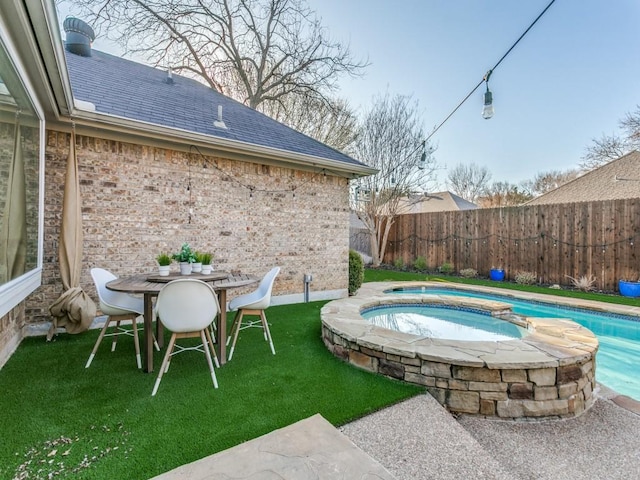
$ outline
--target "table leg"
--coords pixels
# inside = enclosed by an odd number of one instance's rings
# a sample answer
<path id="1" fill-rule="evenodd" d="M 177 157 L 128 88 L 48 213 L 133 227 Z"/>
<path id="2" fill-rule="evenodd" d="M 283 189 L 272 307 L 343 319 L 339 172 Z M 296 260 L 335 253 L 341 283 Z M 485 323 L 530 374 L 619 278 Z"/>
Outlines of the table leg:
<path id="1" fill-rule="evenodd" d="M 144 296 L 144 371 L 148 373 L 153 372 L 153 353 L 154 349 L 153 338 L 153 308 L 152 295 L 145 293 Z M 160 338 L 157 338 L 158 342 L 160 342 Z"/>
<path id="2" fill-rule="evenodd" d="M 217 290 L 220 307 L 220 313 L 217 319 L 217 337 L 219 348 L 218 356 L 220 365 L 226 364 L 226 351 L 227 329 L 226 294 L 226 289 Z"/>

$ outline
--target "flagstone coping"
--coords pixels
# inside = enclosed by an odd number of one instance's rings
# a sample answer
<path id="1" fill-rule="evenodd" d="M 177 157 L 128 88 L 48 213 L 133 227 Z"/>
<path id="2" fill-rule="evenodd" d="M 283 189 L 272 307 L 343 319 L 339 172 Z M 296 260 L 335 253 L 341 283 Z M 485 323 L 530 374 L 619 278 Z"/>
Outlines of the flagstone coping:
<path id="1" fill-rule="evenodd" d="M 329 302 L 322 308 L 323 342 L 337 356 L 359 368 L 424 386 L 442 404 L 453 412 L 514 419 L 527 418 L 569 417 L 579 415 L 592 405 L 595 386 L 595 357 L 599 342 L 592 332 L 569 319 L 525 317 L 513 314 L 509 303 L 459 296 L 420 294 L 384 293 L 392 289 L 420 286 L 443 286 L 432 282 L 375 282 L 364 284 L 355 296 Z M 428 304 L 479 309 L 527 328 L 530 333 L 523 338 L 492 342 L 438 339 L 394 331 L 370 324 L 359 314 L 363 309 L 392 304 Z"/>

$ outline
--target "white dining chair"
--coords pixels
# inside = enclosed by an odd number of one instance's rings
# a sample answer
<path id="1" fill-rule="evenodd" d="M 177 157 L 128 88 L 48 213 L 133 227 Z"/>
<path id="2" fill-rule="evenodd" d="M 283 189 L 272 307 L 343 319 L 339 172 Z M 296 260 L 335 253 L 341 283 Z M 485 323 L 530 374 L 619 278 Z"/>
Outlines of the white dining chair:
<path id="1" fill-rule="evenodd" d="M 264 338 L 268 341 L 272 352 L 275 356 L 275 351 L 271 335 L 265 313 L 265 310 L 270 306 L 272 289 L 276 277 L 280 271 L 280 267 L 274 267 L 264 276 L 256 290 L 250 293 L 236 297 L 229 302 L 229 310 L 233 311 L 237 310 L 236 316 L 232 325 L 231 332 L 232 335 L 227 338 L 227 346 L 233 335 L 233 340 L 228 359 L 232 359 L 235 347 L 240 330 L 248 328 L 257 327 L 263 329 Z M 259 320 L 249 320 L 243 321 L 245 316 L 259 316 Z"/>
<path id="2" fill-rule="evenodd" d="M 212 360 L 212 356 L 216 366 L 220 367 L 210 332 L 209 327 L 219 313 L 220 309 L 217 297 L 211 286 L 201 280 L 187 278 L 170 281 L 159 291 L 155 311 L 158 319 L 172 334 L 152 392 L 152 397 L 156 394 L 164 373 L 168 371 L 172 356 L 184 351 L 193 350 L 204 352 L 209 368 L 214 388 L 219 388 Z M 182 346 L 177 344 L 175 340 L 184 338 L 200 338 L 202 343 L 196 346 Z"/>
<path id="3" fill-rule="evenodd" d="M 111 352 L 115 351 L 119 334 L 133 336 L 135 349 L 137 367 L 142 369 L 137 322 L 137 317 L 144 314 L 144 299 L 124 293 L 112 291 L 106 288 L 107 283 L 118 278 L 114 274 L 107 270 L 100 268 L 92 268 L 91 273 L 98 294 L 100 309 L 107 318 L 85 366 L 87 369 L 91 364 L 104 337 L 113 337 Z M 131 321 L 132 329 L 130 330 L 122 326 L 122 322 Z M 110 334 L 106 332 L 113 322 L 116 326 Z M 159 350 L 158 345 L 154 338 L 155 349 Z"/>

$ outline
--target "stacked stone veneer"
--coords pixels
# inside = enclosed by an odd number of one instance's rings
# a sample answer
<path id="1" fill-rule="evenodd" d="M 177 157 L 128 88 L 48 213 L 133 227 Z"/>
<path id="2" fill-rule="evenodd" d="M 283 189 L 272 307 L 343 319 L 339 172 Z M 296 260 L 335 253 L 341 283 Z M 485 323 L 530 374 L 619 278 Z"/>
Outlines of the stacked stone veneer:
<path id="1" fill-rule="evenodd" d="M 523 318 L 508 314 L 509 306 L 503 303 L 462 297 L 425 295 L 389 295 L 382 292 L 398 284 L 372 283 L 363 285 L 356 296 L 331 302 L 324 306 L 321 313 L 324 344 L 337 356 L 360 368 L 423 386 L 443 405 L 452 412 L 510 419 L 562 417 L 578 416 L 592 405 L 595 382 L 595 357 L 599 343 L 593 333 L 572 321 L 560 319 Z M 530 333 L 524 339 L 495 342 L 456 341 L 415 336 L 374 326 L 362 318 L 360 311 L 365 308 L 395 303 L 423 303 L 444 304 L 483 309 L 528 326 Z"/>
<path id="2" fill-rule="evenodd" d="M 306 171 L 270 165 L 257 160 L 253 163 L 83 135 L 78 135 L 76 141 L 82 203 L 84 246 L 81 285 L 93 299 L 97 299 L 90 273 L 91 267 L 105 267 L 120 276 L 156 271 L 155 256 L 161 252 L 175 253 L 186 240 L 197 250 L 213 252 L 215 269 L 262 275 L 276 264 L 282 268 L 274 286 L 274 296 L 303 294 L 303 274 L 313 274 L 312 293 L 333 292 L 333 299 L 347 294 L 349 233 L 348 209 L 348 180 L 320 170 Z M 26 322 L 50 321 L 48 308 L 63 291 L 59 275 L 58 250 L 66 162 L 69 150 L 70 134 L 48 130 L 46 143 L 43 285 L 26 300 Z M 231 296 L 244 292 L 239 289 L 230 292 Z"/>

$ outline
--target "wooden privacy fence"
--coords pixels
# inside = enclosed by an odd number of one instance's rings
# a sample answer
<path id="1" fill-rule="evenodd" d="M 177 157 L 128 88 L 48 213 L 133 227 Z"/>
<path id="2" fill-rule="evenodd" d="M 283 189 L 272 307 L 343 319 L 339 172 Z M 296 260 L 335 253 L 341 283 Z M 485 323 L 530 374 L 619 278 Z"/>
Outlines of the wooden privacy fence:
<path id="1" fill-rule="evenodd" d="M 610 201 L 511 207 L 403 215 L 398 217 L 391 229 L 384 263 L 392 264 L 401 258 L 405 265 L 411 265 L 419 256 L 424 257 L 430 270 L 449 262 L 458 271 L 465 268 L 474 268 L 483 276 L 488 276 L 491 267 L 504 267 L 508 279 L 513 279 L 518 271 L 534 272 L 540 283 L 571 285 L 571 277 L 594 275 L 596 279 L 595 288 L 612 291 L 617 289 L 618 279 L 637 279 L 640 275 L 640 198 Z"/>

